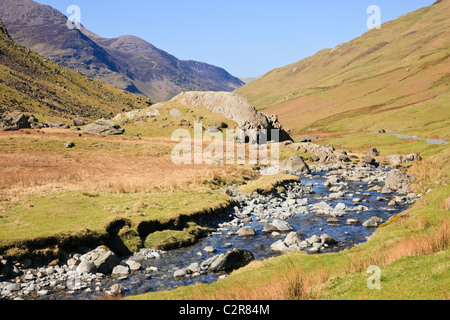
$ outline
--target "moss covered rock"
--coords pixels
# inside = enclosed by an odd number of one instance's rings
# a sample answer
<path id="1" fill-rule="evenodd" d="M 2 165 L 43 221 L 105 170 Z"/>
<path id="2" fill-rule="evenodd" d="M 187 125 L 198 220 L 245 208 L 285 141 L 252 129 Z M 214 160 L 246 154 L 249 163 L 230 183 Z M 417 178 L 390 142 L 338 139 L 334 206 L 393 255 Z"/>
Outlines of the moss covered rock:
<path id="1" fill-rule="evenodd" d="M 126 226 L 122 229 L 121 229 L 117 236 L 113 237 L 111 245 L 111 250 L 115 252 L 118 256 L 124 256 L 129 255 L 135 252 L 144 247 L 143 239 L 139 235 L 137 232 L 128 226 Z"/>

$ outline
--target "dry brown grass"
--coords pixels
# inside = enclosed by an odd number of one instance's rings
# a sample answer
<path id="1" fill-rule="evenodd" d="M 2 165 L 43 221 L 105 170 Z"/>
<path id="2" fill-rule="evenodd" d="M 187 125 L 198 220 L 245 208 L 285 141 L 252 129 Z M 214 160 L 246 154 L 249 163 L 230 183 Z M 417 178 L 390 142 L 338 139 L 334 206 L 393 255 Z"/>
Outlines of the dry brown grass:
<path id="1" fill-rule="evenodd" d="M 0 188 L 3 192 L 30 191 L 35 191 L 47 188 L 80 189 L 89 190 L 102 190 L 126 193 L 151 190 L 155 188 L 163 189 L 199 185 L 205 180 L 209 180 L 220 177 L 232 178 L 238 176 L 242 173 L 242 169 L 229 166 L 213 165 L 175 165 L 168 156 L 158 158 L 109 155 L 77 154 L 66 154 L 55 152 L 45 152 L 30 151 L 10 154 L 0 154 Z"/>
<path id="2" fill-rule="evenodd" d="M 289 266 L 277 277 L 267 281 L 264 286 L 253 287 L 247 284 L 240 282 L 234 283 L 232 291 L 228 288 L 216 289 L 212 293 L 201 290 L 188 297 L 193 300 L 242 300 L 246 301 L 259 300 L 314 300 L 319 299 L 320 295 L 319 291 L 313 289 L 319 283 L 325 282 L 329 277 L 328 273 L 323 270 L 316 270 L 314 275 L 304 273 L 300 271 L 293 261 L 290 261 Z"/>
<path id="3" fill-rule="evenodd" d="M 394 244 L 390 245 L 383 244 L 381 248 L 372 252 L 370 256 L 363 257 L 357 254 L 350 255 L 347 268 L 341 271 L 340 275 L 365 271 L 370 265 L 384 266 L 388 265 L 404 257 L 412 256 L 419 257 L 434 254 L 448 248 L 450 243 L 450 236 L 449 219 L 443 221 L 439 228 L 431 231 L 431 234 L 422 234 L 403 238 Z M 418 221 L 419 226 L 425 221 Z"/>

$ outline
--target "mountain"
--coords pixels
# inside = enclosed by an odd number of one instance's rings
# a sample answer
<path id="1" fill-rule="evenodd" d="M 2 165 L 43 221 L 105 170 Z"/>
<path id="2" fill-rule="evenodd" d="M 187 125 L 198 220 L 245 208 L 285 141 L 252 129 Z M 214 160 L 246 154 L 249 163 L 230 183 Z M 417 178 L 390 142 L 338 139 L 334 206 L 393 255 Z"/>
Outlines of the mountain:
<path id="1" fill-rule="evenodd" d="M 312 56 L 293 64 L 270 71 L 263 77 L 235 91 L 245 97 L 259 110 L 278 115 L 281 123 L 296 136 L 307 132 L 326 133 L 340 132 L 349 133 L 377 131 L 381 129 L 392 130 L 418 127 L 430 133 L 443 136 L 450 126 L 450 29 L 450 0 L 441 0 L 428 7 L 422 8 L 383 24 L 380 29 L 374 29 L 353 40 L 331 49 L 325 49 Z"/>
<path id="2" fill-rule="evenodd" d="M 93 79 L 57 64 L 14 42 L 8 33 L 7 29 L 0 19 L 0 114 L 8 112 L 17 112 L 34 113 L 40 120 L 51 119 L 71 119 L 75 118 L 94 119 L 105 117 L 110 117 L 125 110 L 139 109 L 150 106 L 155 102 L 142 96 L 126 92 Z"/>
<path id="3" fill-rule="evenodd" d="M 166 52 L 155 47 L 144 40 L 134 36 L 125 36 L 109 39 L 103 38 L 84 28 L 71 30 L 67 28 L 67 17 L 52 7 L 39 4 L 31 0 L 0 0 L 0 16 L 7 27 L 12 38 L 19 43 L 60 64 L 114 86 L 135 93 L 139 93 L 159 101 L 168 100 L 180 92 L 193 90 L 206 91 L 232 91 L 244 85 L 242 81 L 234 77 L 221 68 L 200 62 L 179 60 Z"/>

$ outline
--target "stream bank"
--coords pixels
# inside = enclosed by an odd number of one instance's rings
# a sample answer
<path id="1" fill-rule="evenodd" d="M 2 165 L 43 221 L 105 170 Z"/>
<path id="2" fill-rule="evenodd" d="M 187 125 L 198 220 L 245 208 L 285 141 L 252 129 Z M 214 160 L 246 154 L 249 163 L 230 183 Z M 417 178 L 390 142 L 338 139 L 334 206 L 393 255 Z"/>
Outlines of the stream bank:
<path id="1" fill-rule="evenodd" d="M 227 276 L 228 272 L 210 270 L 211 261 L 233 249 L 245 250 L 252 253 L 254 259 L 262 260 L 292 251 L 304 251 L 311 255 L 343 250 L 367 241 L 379 225 L 387 221 L 393 216 L 405 210 L 422 195 L 396 193 L 386 188 L 386 180 L 394 172 L 388 167 L 381 166 L 377 168 L 367 166 L 361 167 L 354 165 L 317 165 L 311 167 L 311 173 L 300 176 L 300 181 L 287 182 L 267 194 L 241 195 L 236 188 L 230 188 L 229 193 L 233 195 L 235 205 L 225 210 L 221 221 L 216 223 L 215 231 L 192 246 L 168 251 L 144 249 L 133 255 L 119 259 L 111 274 L 82 268 L 92 266 L 86 263 L 81 253 L 71 253 L 61 266 L 43 266 L 39 268 L 19 268 L 22 274 L 0 284 L 1 299 L 94 299 L 106 294 L 134 295 L 154 291 L 168 290 L 197 283 L 211 283 Z"/>

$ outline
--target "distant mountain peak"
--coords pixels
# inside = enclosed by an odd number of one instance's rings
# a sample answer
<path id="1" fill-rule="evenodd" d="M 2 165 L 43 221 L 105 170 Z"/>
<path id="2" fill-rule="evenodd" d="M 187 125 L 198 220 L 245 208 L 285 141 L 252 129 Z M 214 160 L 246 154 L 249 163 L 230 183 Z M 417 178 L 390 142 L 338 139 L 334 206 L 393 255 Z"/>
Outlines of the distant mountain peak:
<path id="1" fill-rule="evenodd" d="M 241 87 L 244 83 L 221 68 L 200 62 L 194 61 L 183 61 L 164 51 L 157 48 L 145 40 L 133 35 L 124 35 L 113 38 L 104 38 L 83 27 L 79 30 L 69 30 L 66 25 L 67 17 L 57 10 L 49 6 L 39 4 L 31 0 L 0 0 L 0 14 L 12 38 L 19 43 L 62 65 L 81 72 L 96 79 L 130 92 L 142 94 L 159 101 L 168 100 L 180 92 L 193 90 L 200 91 L 233 91 Z"/>

